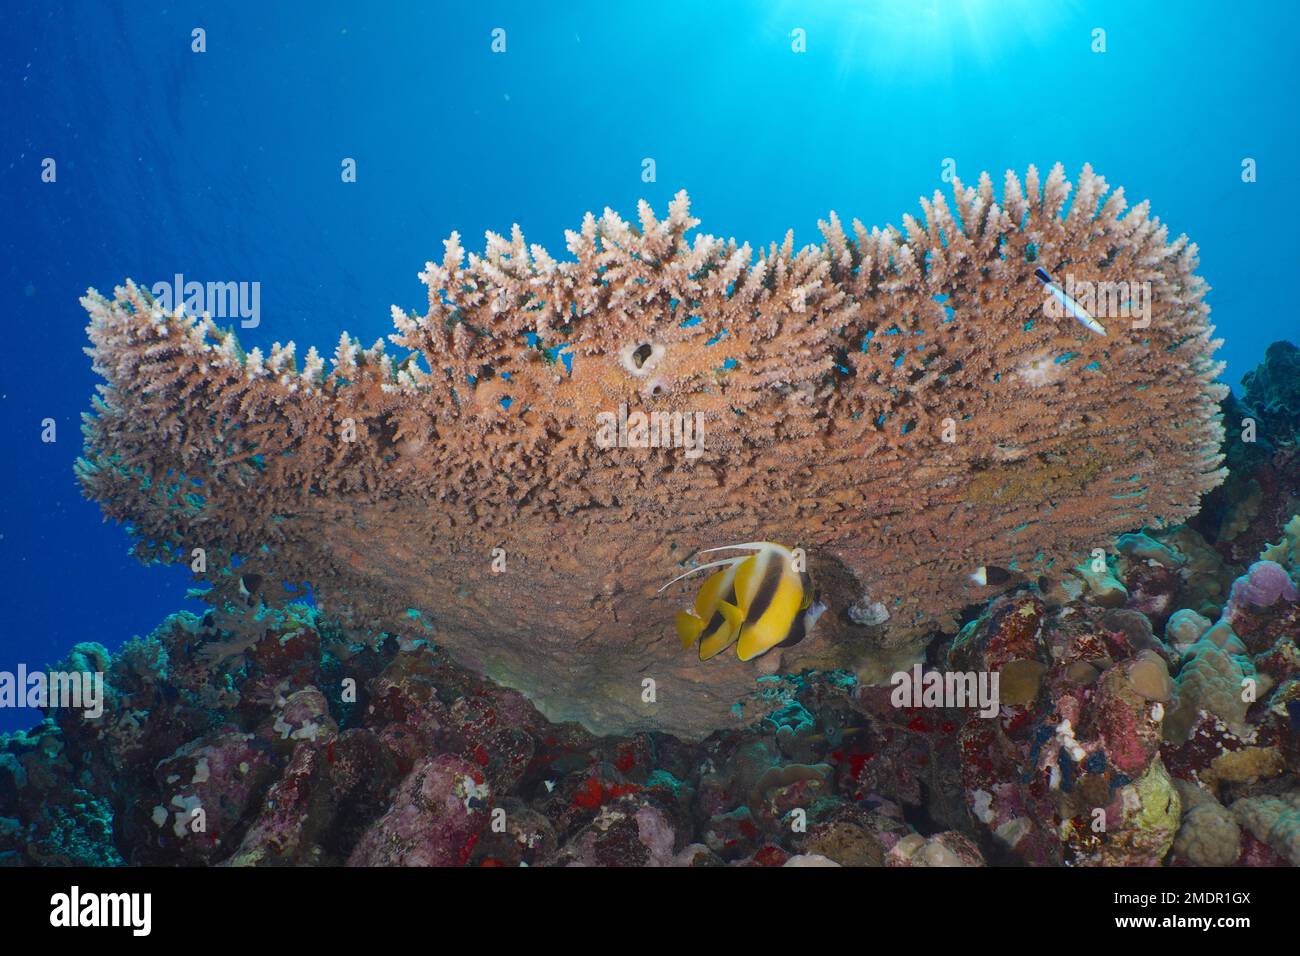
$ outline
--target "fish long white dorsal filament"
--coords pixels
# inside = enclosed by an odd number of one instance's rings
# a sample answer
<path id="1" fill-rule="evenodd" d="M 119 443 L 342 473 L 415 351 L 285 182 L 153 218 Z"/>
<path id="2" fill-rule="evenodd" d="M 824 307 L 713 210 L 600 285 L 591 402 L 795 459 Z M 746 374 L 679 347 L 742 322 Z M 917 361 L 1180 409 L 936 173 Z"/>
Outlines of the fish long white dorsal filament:
<path id="1" fill-rule="evenodd" d="M 698 554 L 710 553 L 725 550 L 754 550 L 756 551 L 771 547 L 778 547 L 768 542 L 750 542 L 752 543 L 736 544 L 705 549 L 698 552 Z"/>
<path id="2" fill-rule="evenodd" d="M 673 584 L 702 570 L 718 567 L 728 567 L 739 563 L 746 559 L 742 557 L 736 557 L 712 562 L 700 565 L 692 568 L 668 582 L 659 588 L 656 593 L 661 592 Z M 709 549 L 712 550 L 724 550 L 722 549 Z"/>
<path id="3" fill-rule="evenodd" d="M 685 572 L 662 586 L 656 593 L 660 592 L 675 583 L 701 570 L 710 568 L 730 566 L 746 559 L 738 556 L 700 565 Z M 749 550 L 760 551 L 765 548 L 774 546 L 767 542 L 753 542 L 703 549 L 696 552 L 697 555 L 727 550 Z"/>

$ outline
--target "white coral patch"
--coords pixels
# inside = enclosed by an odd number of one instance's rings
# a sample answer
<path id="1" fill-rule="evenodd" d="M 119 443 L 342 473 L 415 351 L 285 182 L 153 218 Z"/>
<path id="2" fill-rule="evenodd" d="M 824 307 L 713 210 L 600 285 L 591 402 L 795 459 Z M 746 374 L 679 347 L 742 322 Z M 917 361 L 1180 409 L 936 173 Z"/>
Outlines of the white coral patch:
<path id="1" fill-rule="evenodd" d="M 1071 722 L 1067 717 L 1056 727 L 1056 737 L 1061 747 L 1065 749 L 1076 763 L 1083 761 L 1087 753 L 1075 738 Z"/>
<path id="2" fill-rule="evenodd" d="M 1032 387 L 1040 387 L 1053 384 L 1062 380 L 1065 375 L 1065 370 L 1051 355 L 1038 355 L 1018 367 L 1016 371 L 1016 375 Z"/>
<path id="3" fill-rule="evenodd" d="M 1014 848 L 1026 834 L 1032 830 L 1032 823 L 1026 817 L 1017 817 L 1006 822 L 995 831 L 995 836 L 1008 847 Z"/>
<path id="4" fill-rule="evenodd" d="M 473 811 L 472 802 L 477 801 L 485 801 L 489 794 L 489 788 L 486 782 L 477 784 L 472 776 L 466 775 L 462 779 L 462 784 L 461 788 L 467 813 Z"/>
<path id="5" fill-rule="evenodd" d="M 173 828 L 174 833 L 178 838 L 187 836 L 190 821 L 193 817 L 193 811 L 201 806 L 201 802 L 198 796 L 194 795 L 187 796 L 175 795 L 171 801 L 172 805 L 180 808 L 176 813 Z"/>
<path id="6" fill-rule="evenodd" d="M 321 729 L 321 725 L 313 721 L 308 720 L 302 727 L 295 731 L 290 735 L 292 739 L 315 741 Z"/>

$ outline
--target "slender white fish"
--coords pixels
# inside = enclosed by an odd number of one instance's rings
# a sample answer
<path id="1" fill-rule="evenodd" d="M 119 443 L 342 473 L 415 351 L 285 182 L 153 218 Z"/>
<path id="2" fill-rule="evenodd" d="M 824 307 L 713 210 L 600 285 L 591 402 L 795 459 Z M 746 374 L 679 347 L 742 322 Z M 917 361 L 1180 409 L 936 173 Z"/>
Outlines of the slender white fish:
<path id="1" fill-rule="evenodd" d="M 1105 328 L 1084 308 L 1075 300 L 1063 291 L 1060 286 L 1053 281 L 1048 273 L 1043 268 L 1036 268 L 1035 273 L 1036 277 L 1043 283 L 1049 292 L 1065 309 L 1069 313 L 1085 327 L 1096 334 L 1103 336 L 1107 335 Z"/>

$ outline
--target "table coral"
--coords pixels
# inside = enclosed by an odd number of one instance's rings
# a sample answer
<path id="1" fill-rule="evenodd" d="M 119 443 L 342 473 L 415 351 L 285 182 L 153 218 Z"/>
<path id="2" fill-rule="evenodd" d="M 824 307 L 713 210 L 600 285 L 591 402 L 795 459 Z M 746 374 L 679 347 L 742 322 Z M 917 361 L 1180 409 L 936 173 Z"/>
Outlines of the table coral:
<path id="1" fill-rule="evenodd" d="M 973 668 L 1013 666 L 1031 657 L 1045 666 L 1037 692 L 984 718 L 973 707 L 894 707 L 890 686 L 867 686 L 842 671 L 775 676 L 760 683 L 780 706 L 772 718 L 689 742 L 655 731 L 600 739 L 575 724 L 551 724 L 522 696 L 458 666 L 429 641 L 344 627 L 320 610 L 291 605 L 235 660 L 195 651 L 238 643 L 261 611 L 213 611 L 201 618 L 183 614 L 111 655 L 85 644 L 67 660 L 105 666 L 105 713 L 97 722 L 63 709 L 29 733 L 0 736 L 0 864 L 80 863 L 199 864 L 254 866 L 435 863 L 493 867 L 528 865 L 780 866 L 828 860 L 847 867 L 959 863 L 999 865 L 1282 865 L 1294 850 L 1293 792 L 1300 762 L 1292 717 L 1294 642 L 1282 639 L 1254 659 L 1260 675 L 1275 673 L 1281 682 L 1246 711 L 1242 737 L 1202 707 L 1184 742 L 1159 740 L 1172 689 L 1166 656 L 1147 619 L 1131 610 L 1102 607 L 1081 596 L 1057 608 L 1031 590 L 994 598 L 963 635 L 936 640 L 933 659 Z M 1221 623 L 1211 645 L 1249 661 Z M 192 825 L 199 807 L 207 814 L 203 830 Z M 340 694 L 345 681 L 356 689 L 355 701 Z M 1204 646 L 1191 659 L 1215 655 Z"/>
<path id="2" fill-rule="evenodd" d="M 109 517 L 130 523 L 140 558 L 190 562 L 194 548 L 205 549 L 215 600 L 248 600 L 247 581 L 309 581 L 331 612 L 373 629 L 410 630 L 409 608 L 423 613 L 458 660 L 531 696 L 548 716 L 607 731 L 644 726 L 698 737 L 734 722 L 730 705 L 752 687 L 753 666 L 718 659 L 705 666 L 677 649 L 670 624 L 687 591 L 654 592 L 702 548 L 765 538 L 797 542 L 810 553 L 810 569 L 840 609 L 869 598 L 889 645 L 917 648 L 930 628 L 952 625 L 961 606 L 990 595 L 968 578 L 974 567 L 1065 568 L 1121 530 L 1181 521 L 1221 479 L 1218 365 L 1194 243 L 1170 238 L 1145 202 L 1132 207 L 1086 165 L 1074 188 L 1058 164 L 1048 176 L 1007 174 L 1000 201 L 988 176 L 922 203 L 924 217 L 904 216 L 902 229 L 823 222 L 824 244 L 796 250 L 792 235 L 765 249 L 696 234 L 684 192 L 661 221 L 642 203 L 636 225 L 608 211 L 566 235 L 572 261 L 559 261 L 515 231 L 467 258 L 455 233 L 420 275 L 429 292 L 424 314 L 394 310 L 396 354 L 342 335 L 329 363 L 314 347 L 243 348 L 209 319 L 165 312 L 137 285 L 85 296 L 94 369 L 106 379 L 87 418 L 79 481 Z M 1107 338 L 1046 315 L 1037 266 L 1084 281 L 1150 283 L 1154 309 L 1149 328 L 1111 321 Z M 629 409 L 703 423 L 693 447 L 601 447 L 600 419 Z M 814 639 L 783 653 L 785 670 L 831 647 L 848 667 L 870 670 L 873 648 L 839 615 L 827 615 Z M 642 700 L 643 678 L 657 681 L 659 705 Z"/>

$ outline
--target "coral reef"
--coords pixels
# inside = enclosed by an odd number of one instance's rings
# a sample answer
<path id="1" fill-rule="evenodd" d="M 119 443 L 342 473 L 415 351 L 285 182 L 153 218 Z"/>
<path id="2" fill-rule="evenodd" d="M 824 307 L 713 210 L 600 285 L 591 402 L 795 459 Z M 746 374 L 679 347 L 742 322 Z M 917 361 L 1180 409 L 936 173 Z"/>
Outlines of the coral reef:
<path id="1" fill-rule="evenodd" d="M 1048 176 L 1007 174 L 1000 201 L 988 176 L 922 203 L 925 217 L 883 229 L 823 222 L 824 244 L 795 251 L 792 235 L 764 250 L 697 234 L 682 192 L 661 221 L 643 204 L 635 225 L 608 211 L 567 235 L 572 261 L 559 261 L 515 231 L 467 259 L 456 234 L 421 275 L 429 294 L 424 314 L 394 310 L 396 355 L 342 336 L 331 360 L 290 344 L 246 351 L 209 319 L 164 312 L 136 285 L 85 297 L 94 367 L 106 380 L 87 419 L 80 483 L 109 517 L 130 523 L 140 558 L 191 563 L 202 548 L 214 601 L 287 600 L 270 582 L 311 582 L 319 601 L 345 626 L 396 633 L 419 611 L 455 660 L 526 694 L 551 718 L 605 733 L 654 728 L 697 738 L 733 723 L 731 705 L 753 689 L 753 665 L 720 659 L 705 667 L 678 650 L 671 626 L 686 586 L 656 597 L 656 587 L 708 546 L 764 539 L 797 541 L 836 608 L 866 608 L 852 619 L 828 614 L 811 640 L 783 652 L 780 669 L 847 667 L 868 680 L 920 651 L 931 631 L 952 626 L 960 609 L 997 591 L 971 583 L 969 572 L 986 563 L 1036 575 L 1068 566 L 1121 531 L 1180 522 L 1221 479 L 1218 366 L 1194 247 L 1084 167 L 1074 188 L 1058 164 Z M 1108 338 L 1046 315 L 1036 265 L 1086 281 L 1150 283 L 1155 311 L 1147 328 L 1114 321 Z M 652 441 L 631 426 L 619 448 L 596 442 L 599 420 L 628 409 L 657 417 Z M 691 447 L 661 447 L 684 436 L 682 421 L 700 423 Z M 657 682 L 659 705 L 642 700 L 645 677 Z"/>
<path id="2" fill-rule="evenodd" d="M 599 738 L 576 723 L 551 723 L 524 697 L 456 664 L 411 621 L 406 633 L 373 635 L 302 604 L 181 614 L 112 655 L 96 644 L 78 644 L 61 668 L 106 671 L 104 714 L 58 709 L 32 731 L 0 738 L 0 865 L 679 866 L 1289 865 L 1300 861 L 1300 655 L 1295 642 L 1300 601 L 1281 566 L 1259 563 L 1219 590 L 1232 594 L 1215 624 L 1181 607 L 1169 616 L 1162 641 L 1144 612 L 1100 603 L 1092 590 L 1057 598 L 1034 582 L 994 599 L 956 635 L 939 635 L 927 650 L 924 672 L 993 672 L 1008 688 L 992 712 L 945 699 L 913 705 L 843 669 L 763 676 L 740 707 L 764 716 L 693 743 L 658 731 Z M 1163 559 L 1183 573 L 1194 564 L 1178 546 L 1180 532 L 1150 532 L 1154 544 L 1119 550 L 1118 576 Z M 1176 576 L 1161 595 L 1169 605 L 1201 589 Z M 239 655 L 203 651 L 239 645 Z"/>
<path id="3" fill-rule="evenodd" d="M 273 619 L 236 666 L 196 653 L 205 646 L 230 644 L 257 614 L 250 610 L 175 615 L 149 637 L 131 642 L 112 657 L 91 645 L 68 660 L 107 669 L 106 713 L 92 721 L 76 710 L 58 710 L 32 732 L 0 737 L 0 864 L 444 866 L 981 865 L 978 846 L 957 830 L 918 830 L 901 803 L 862 791 L 874 773 L 883 788 L 908 784 L 908 799 L 923 802 L 912 759 L 943 739 L 937 728 L 903 738 L 868 727 L 857 702 L 858 682 L 845 672 L 769 680 L 775 715 L 753 727 L 691 744 L 657 732 L 599 739 L 575 724 L 551 724 L 517 692 L 496 686 L 459 667 L 427 641 L 348 633 L 308 607 Z M 200 662 L 184 670 L 166 664 L 183 658 Z M 938 762 L 927 777 L 938 786 Z"/>
<path id="4" fill-rule="evenodd" d="M 1231 866 L 1240 857 L 1240 829 L 1233 814 L 1226 809 L 1212 796 L 1200 788 L 1184 784 L 1178 787 L 1185 808 L 1173 849 L 1175 857 L 1193 866 Z"/>
<path id="5" fill-rule="evenodd" d="M 1239 800 L 1232 807 L 1237 820 L 1256 837 L 1293 865 L 1300 866 L 1300 790 L 1277 796 L 1261 796 Z"/>
<path id="6" fill-rule="evenodd" d="M 1168 732 L 1176 738 L 1182 738 L 1191 730 L 1198 713 L 1207 711 L 1222 719 L 1234 733 L 1244 733 L 1249 704 L 1241 695 L 1243 681 L 1254 676 L 1254 666 L 1246 647 L 1226 622 L 1220 621 L 1186 651 L 1177 681 L 1179 701 L 1178 708 L 1171 713 Z"/>
<path id="7" fill-rule="evenodd" d="M 1258 420 L 1269 442 L 1295 444 L 1300 432 L 1300 349 L 1288 341 L 1279 341 L 1270 345 L 1261 364 L 1242 378 L 1244 390 L 1242 402 Z"/>
<path id="8" fill-rule="evenodd" d="M 1243 566 L 1261 556 L 1284 563 L 1287 552 L 1267 554 L 1266 544 L 1277 541 L 1278 529 L 1300 509 L 1300 446 L 1297 442 L 1300 386 L 1295 379 L 1298 349 L 1292 343 L 1283 341 L 1271 344 L 1264 363 L 1243 377 L 1244 393 L 1241 398 L 1230 394 L 1221 403 L 1226 436 L 1224 451 L 1231 478 L 1204 498 L 1203 509 L 1189 523 L 1211 541 L 1228 562 Z"/>

